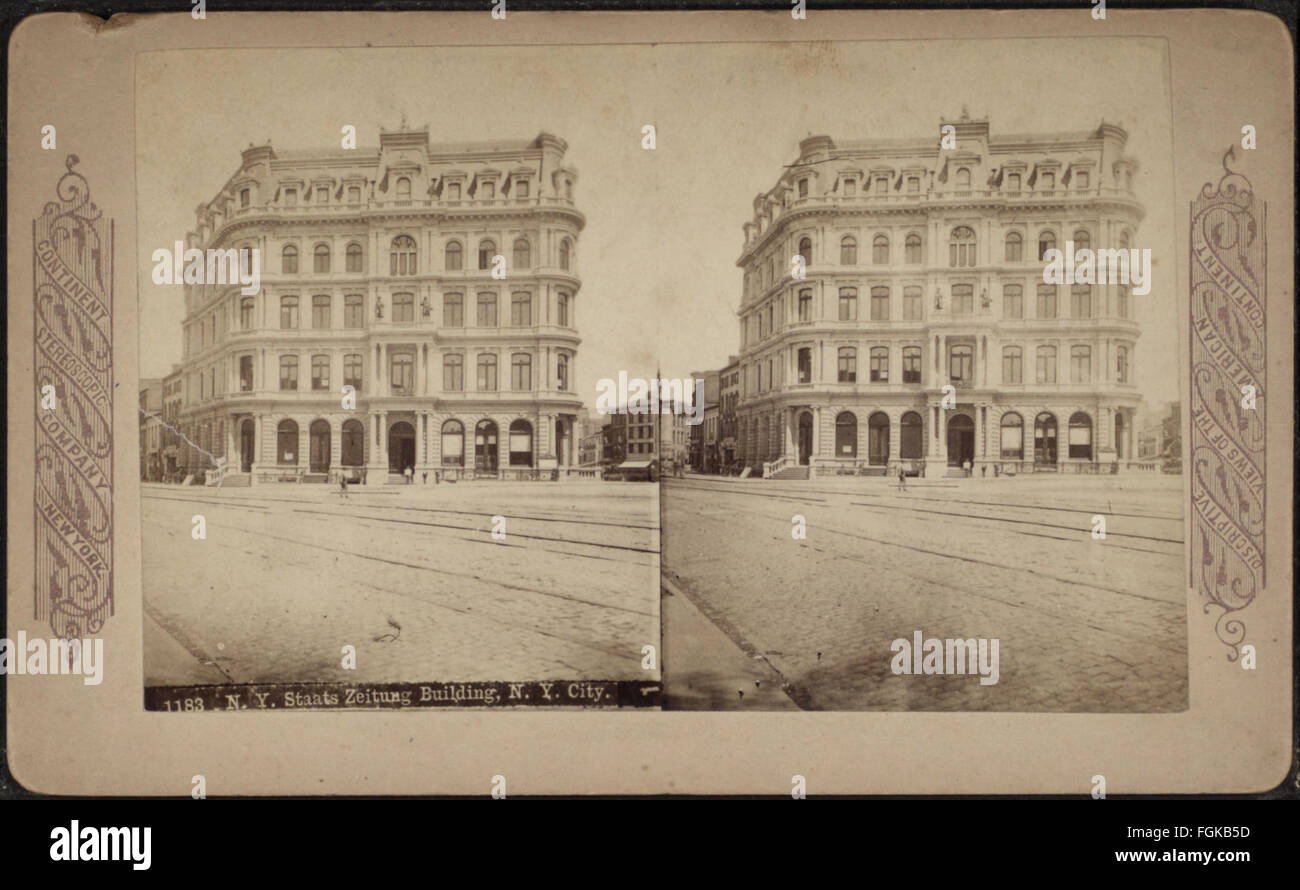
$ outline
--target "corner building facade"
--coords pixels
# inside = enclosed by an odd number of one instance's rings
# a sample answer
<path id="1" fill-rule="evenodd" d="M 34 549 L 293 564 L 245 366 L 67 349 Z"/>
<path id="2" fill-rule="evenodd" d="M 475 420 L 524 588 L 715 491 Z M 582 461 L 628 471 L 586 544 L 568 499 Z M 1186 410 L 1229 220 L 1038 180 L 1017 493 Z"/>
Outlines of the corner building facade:
<path id="1" fill-rule="evenodd" d="M 188 472 L 210 470 L 221 457 L 231 482 L 336 481 L 339 474 L 371 484 L 402 480 L 409 467 L 417 484 L 441 477 L 548 478 L 578 465 L 575 425 L 583 406 L 572 385 L 578 345 L 576 247 L 586 218 L 573 206 L 577 172 L 564 164 L 566 142 L 544 132 L 528 143 L 431 144 L 427 128 L 380 131 L 379 149 L 278 153 L 270 145 L 249 147 L 222 192 L 197 209 L 198 228 L 186 238 L 186 248 L 261 250 L 261 291 L 245 296 L 237 283 L 185 286 L 182 430 L 189 440 L 183 461 Z"/>
<path id="2" fill-rule="evenodd" d="M 1092 132 L 991 136 L 987 123 L 964 116 L 944 121 L 957 145 L 944 151 L 937 139 L 885 139 L 839 145 L 828 136 L 809 137 L 774 187 L 756 198 L 738 265 L 744 270 L 737 442 L 740 460 L 768 476 L 825 473 L 893 474 L 958 475 L 1042 471 L 1108 472 L 1136 467 L 1133 441 L 1140 396 L 1135 386 L 1138 336 L 1131 287 L 1119 284 L 1045 285 L 1042 256 L 1048 248 L 1132 248 L 1143 210 L 1132 189 L 1136 163 L 1124 154 L 1127 132 L 1105 122 Z"/>

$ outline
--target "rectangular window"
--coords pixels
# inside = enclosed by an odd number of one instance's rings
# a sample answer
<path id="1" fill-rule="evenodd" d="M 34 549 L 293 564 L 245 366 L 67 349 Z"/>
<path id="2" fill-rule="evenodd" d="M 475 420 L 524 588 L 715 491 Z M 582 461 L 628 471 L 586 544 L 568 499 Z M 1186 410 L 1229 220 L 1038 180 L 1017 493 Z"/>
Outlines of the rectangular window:
<path id="1" fill-rule="evenodd" d="M 495 294 L 481 292 L 478 296 L 477 311 L 477 325 L 481 327 L 497 327 L 497 298 Z"/>
<path id="2" fill-rule="evenodd" d="M 443 322 L 444 327 L 464 327 L 463 304 L 463 298 L 460 293 L 444 294 L 443 301 L 444 305 Z"/>
<path id="3" fill-rule="evenodd" d="M 922 317 L 922 289 L 918 286 L 910 286 L 903 289 L 903 317 L 905 321 L 919 321 Z"/>
<path id="4" fill-rule="evenodd" d="M 1043 346 L 1037 348 L 1036 359 L 1036 382 L 1040 384 L 1053 384 L 1057 382 L 1057 360 L 1055 347 Z"/>
<path id="5" fill-rule="evenodd" d="M 249 206 L 250 202 L 250 190 L 246 188 L 241 190 L 240 195 L 240 204 L 241 208 L 245 208 Z"/>
<path id="6" fill-rule="evenodd" d="M 1003 317 L 1007 319 L 1023 319 L 1023 291 L 1021 285 L 1003 285 Z"/>
<path id="7" fill-rule="evenodd" d="M 359 354 L 349 354 L 344 357 L 344 376 L 343 383 L 352 387 L 359 393 L 362 389 L 362 356 Z"/>
<path id="8" fill-rule="evenodd" d="M 240 373 L 240 391 L 245 392 L 253 391 L 253 356 L 249 355 L 240 356 L 239 375 Z"/>
<path id="9" fill-rule="evenodd" d="M 921 350 L 916 347 L 906 347 L 903 352 L 903 383 L 908 384 L 921 384 Z"/>
<path id="10" fill-rule="evenodd" d="M 798 376 L 798 382 L 801 384 L 806 384 L 811 382 L 811 348 L 800 348 L 797 354 Z"/>
<path id="11" fill-rule="evenodd" d="M 480 198 L 483 200 L 495 200 L 495 184 L 492 182 L 485 182 L 481 184 L 481 193 Z"/>
<path id="12" fill-rule="evenodd" d="M 351 329 L 362 328 L 364 325 L 364 312 L 363 297 L 359 295 L 349 295 L 345 297 L 345 327 Z"/>
<path id="13" fill-rule="evenodd" d="M 313 297 L 312 314 L 312 327 L 315 329 L 329 329 L 331 325 L 330 314 L 331 316 L 331 299 L 329 296 L 319 295 Z"/>
<path id="14" fill-rule="evenodd" d="M 317 355 L 312 357 L 312 389 L 316 391 L 328 390 L 330 385 L 330 358 L 326 355 Z"/>
<path id="15" fill-rule="evenodd" d="M 298 386 L 298 363 L 297 356 L 282 356 L 280 362 L 280 390 L 297 390 Z"/>
<path id="16" fill-rule="evenodd" d="M 530 189 L 529 184 L 526 180 L 517 180 L 515 186 L 517 199 L 522 200 L 529 198 L 529 193 Z"/>
<path id="17" fill-rule="evenodd" d="M 461 185 L 458 183 L 450 183 L 447 187 L 447 193 L 446 197 L 448 201 L 459 201 L 461 198 Z"/>
<path id="18" fill-rule="evenodd" d="M 856 181 L 853 179 L 846 179 L 844 182 L 844 188 L 843 193 L 845 197 L 852 197 L 856 196 Z"/>
<path id="19" fill-rule="evenodd" d="M 1019 347 L 1008 347 L 1003 349 L 1003 369 L 1002 376 L 1004 384 L 1022 384 L 1022 354 Z"/>
<path id="20" fill-rule="evenodd" d="M 838 383 L 856 383 L 856 350 L 849 348 L 841 348 L 838 352 Z"/>
<path id="21" fill-rule="evenodd" d="M 349 186 L 347 190 L 347 199 L 349 204 L 359 204 L 361 201 L 361 190 L 359 186 Z"/>
<path id="22" fill-rule="evenodd" d="M 245 331 L 253 329 L 255 304 L 253 298 L 246 298 L 241 300 L 240 309 L 240 328 Z"/>
<path id="23" fill-rule="evenodd" d="M 1008 175 L 1007 180 L 1007 189 L 1010 191 L 1019 191 L 1021 188 L 1021 175 L 1018 173 L 1013 173 Z"/>
<path id="24" fill-rule="evenodd" d="M 798 195 L 800 198 L 804 198 L 808 196 L 808 179 L 801 179 L 798 183 Z"/>
<path id="25" fill-rule="evenodd" d="M 888 287 L 872 287 L 871 293 L 870 316 L 872 321 L 887 321 L 889 317 L 889 310 L 890 296 Z"/>
<path id="26" fill-rule="evenodd" d="M 1127 347 L 1121 346 L 1117 348 L 1117 382 L 1122 383 L 1129 383 L 1129 368 L 1128 351 Z"/>
<path id="27" fill-rule="evenodd" d="M 511 326 L 531 326 L 531 294 L 524 292 L 517 292 L 512 294 L 511 303 Z"/>
<path id="28" fill-rule="evenodd" d="M 408 323 L 414 321 L 414 295 L 409 293 L 393 294 L 393 309 L 392 320 L 396 323 Z"/>
<path id="29" fill-rule="evenodd" d="M 286 206 L 297 206 L 297 189 L 286 189 L 284 192 L 284 201 Z"/>
<path id="30" fill-rule="evenodd" d="M 531 378 L 531 356 L 523 354 L 518 354 L 512 357 L 512 379 L 511 388 L 515 391 L 528 391 L 532 389 Z"/>
<path id="31" fill-rule="evenodd" d="M 481 391 L 497 391 L 497 368 L 495 356 L 480 356 L 477 365 L 477 388 Z"/>
<path id="32" fill-rule="evenodd" d="M 919 177 L 911 176 L 913 177 L 908 177 L 907 184 L 907 188 L 908 192 L 914 194 L 919 193 L 920 189 L 920 181 Z"/>
<path id="33" fill-rule="evenodd" d="M 443 387 L 445 391 L 456 392 L 463 391 L 464 385 L 463 376 L 464 372 L 462 356 L 457 355 L 449 355 L 444 357 L 443 370 L 444 374 Z"/>
<path id="34" fill-rule="evenodd" d="M 811 320 L 812 301 L 812 294 L 811 290 L 805 289 L 799 292 L 798 301 L 798 317 L 800 322 L 806 322 Z"/>
<path id="35" fill-rule="evenodd" d="M 1037 317 L 1043 319 L 1053 319 L 1057 317 L 1057 300 L 1056 285 L 1048 284 L 1038 284 L 1037 289 Z"/>
<path id="36" fill-rule="evenodd" d="M 952 307 L 954 315 L 969 315 L 973 313 L 973 285 L 967 284 L 957 284 L 952 286 Z"/>
<path id="37" fill-rule="evenodd" d="M 1055 189 L 1055 176 L 1053 172 L 1043 173 L 1041 178 L 1042 186 L 1045 191 L 1051 191 Z"/>
<path id="38" fill-rule="evenodd" d="M 281 297 L 281 314 L 280 325 L 281 329 L 298 329 L 298 297 Z"/>
<path id="39" fill-rule="evenodd" d="M 857 319 L 857 292 L 855 288 L 841 288 L 839 292 L 839 321 L 851 321 Z"/>
<path id="40" fill-rule="evenodd" d="M 1090 318 L 1092 314 L 1091 286 L 1087 285 L 1074 285 L 1071 289 L 1071 317 L 1076 318 Z"/>
<path id="41" fill-rule="evenodd" d="M 1076 182 L 1078 190 L 1088 190 L 1090 183 L 1090 179 L 1088 171 L 1080 171 L 1076 176 Z"/>
<path id="42" fill-rule="evenodd" d="M 390 383 L 393 395 L 400 396 L 408 396 L 413 395 L 414 374 L 414 356 L 410 353 L 393 353 L 390 358 Z"/>
<path id="43" fill-rule="evenodd" d="M 969 346 L 960 345 L 950 348 L 949 365 L 949 376 L 952 383 L 957 385 L 973 383 L 973 349 Z"/>
<path id="44" fill-rule="evenodd" d="M 873 348 L 870 353 L 870 380 L 874 383 L 887 383 L 889 378 L 888 369 L 888 350 L 883 348 Z"/>
<path id="45" fill-rule="evenodd" d="M 324 204 L 328 203 L 328 199 L 329 191 L 327 187 L 318 187 L 316 190 L 316 202 L 319 204 Z"/>
<path id="46" fill-rule="evenodd" d="M 1073 346 L 1071 350 L 1071 383 L 1091 383 L 1091 351 L 1089 346 Z"/>

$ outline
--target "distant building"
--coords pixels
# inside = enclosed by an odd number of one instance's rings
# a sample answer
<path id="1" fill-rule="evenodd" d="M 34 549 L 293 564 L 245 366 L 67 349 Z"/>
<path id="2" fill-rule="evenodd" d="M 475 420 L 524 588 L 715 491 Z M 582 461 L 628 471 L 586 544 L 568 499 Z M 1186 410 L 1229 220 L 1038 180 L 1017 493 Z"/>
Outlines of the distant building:
<path id="1" fill-rule="evenodd" d="M 737 460 L 738 410 L 740 394 L 740 364 L 738 356 L 731 356 L 727 365 L 719 373 L 719 438 L 720 464 L 724 467 Z"/>
<path id="2" fill-rule="evenodd" d="M 1151 415 L 1139 430 L 1137 437 L 1137 457 L 1140 462 L 1158 462 L 1163 470 L 1180 471 L 1182 462 L 1181 445 L 1181 405 L 1177 401 L 1166 404 L 1158 413 Z"/>
<path id="3" fill-rule="evenodd" d="M 700 412 L 703 419 L 701 423 L 689 426 L 689 463 L 697 472 L 716 473 L 719 467 L 718 414 L 721 375 L 719 371 L 692 371 L 692 378 L 698 382 L 692 395 L 694 408 Z"/>
<path id="4" fill-rule="evenodd" d="M 140 452 L 140 480 L 145 481 L 161 481 L 164 467 L 162 456 L 164 426 L 162 416 L 164 397 L 164 388 L 162 378 L 142 378 L 140 382 L 139 400 Z"/>

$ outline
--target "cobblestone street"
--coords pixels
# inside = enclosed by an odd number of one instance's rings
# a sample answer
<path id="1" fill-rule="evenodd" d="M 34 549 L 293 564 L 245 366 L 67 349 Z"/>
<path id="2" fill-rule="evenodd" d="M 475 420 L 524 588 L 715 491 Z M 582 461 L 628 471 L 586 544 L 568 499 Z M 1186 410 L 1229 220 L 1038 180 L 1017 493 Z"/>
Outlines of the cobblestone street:
<path id="1" fill-rule="evenodd" d="M 1150 476 L 909 480 L 906 493 L 897 491 L 893 480 L 856 478 L 782 482 L 699 476 L 663 482 L 663 572 L 743 654 L 776 670 L 793 702 L 808 709 L 1173 712 L 1187 707 L 1186 600 L 1180 477 Z M 926 638 L 997 638 L 1000 642 L 1000 681 L 981 686 L 978 676 L 893 675 L 890 643 L 920 630 Z M 665 695 L 673 703 L 675 676 L 708 674 L 707 665 L 666 661 Z M 754 685 L 741 675 L 714 698 L 747 708 L 734 689 Z M 807 518 L 807 540 L 791 539 L 792 516 Z M 1107 538 L 1092 539 L 1092 516 L 1106 516 Z"/>
<path id="2" fill-rule="evenodd" d="M 146 685 L 319 681 L 356 682 L 586 679 L 619 680 L 658 679 L 641 668 L 642 645 L 659 643 L 658 510 L 655 486 L 576 481 L 555 484 L 495 482 L 353 488 L 345 501 L 333 487 L 286 485 L 226 489 L 153 485 L 143 486 L 143 573 Z M 191 518 L 198 513 L 206 518 L 206 540 L 191 539 Z M 357 647 L 356 670 L 341 669 L 344 645 Z M 506 518 L 505 540 L 492 539 L 493 515 Z"/>

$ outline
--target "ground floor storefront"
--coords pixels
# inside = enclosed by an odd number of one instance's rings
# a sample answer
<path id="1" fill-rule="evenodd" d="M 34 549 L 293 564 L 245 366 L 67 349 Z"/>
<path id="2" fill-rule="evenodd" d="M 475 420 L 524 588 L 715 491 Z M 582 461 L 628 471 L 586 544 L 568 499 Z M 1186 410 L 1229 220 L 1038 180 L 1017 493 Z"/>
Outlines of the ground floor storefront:
<path id="1" fill-rule="evenodd" d="M 963 475 L 986 476 L 1032 472 L 1099 473 L 1159 470 L 1158 462 L 1136 460 L 1135 448 L 1136 401 L 1060 399 L 1018 400 L 961 397 L 946 406 L 941 392 L 921 398 L 876 403 L 854 398 L 774 402 L 742 408 L 739 419 L 738 458 L 756 473 L 771 476 L 778 473 L 892 475 Z"/>
<path id="2" fill-rule="evenodd" d="M 181 431 L 184 441 L 178 456 L 178 473 L 192 480 L 252 485 L 277 482 L 337 483 L 341 476 L 356 484 L 431 484 L 447 479 L 538 479 L 562 476 L 579 467 L 575 436 L 576 413 L 502 405 L 451 410 L 439 405 L 426 409 L 403 406 L 381 406 L 331 412 L 285 410 L 281 408 L 200 412 L 182 420 Z"/>

